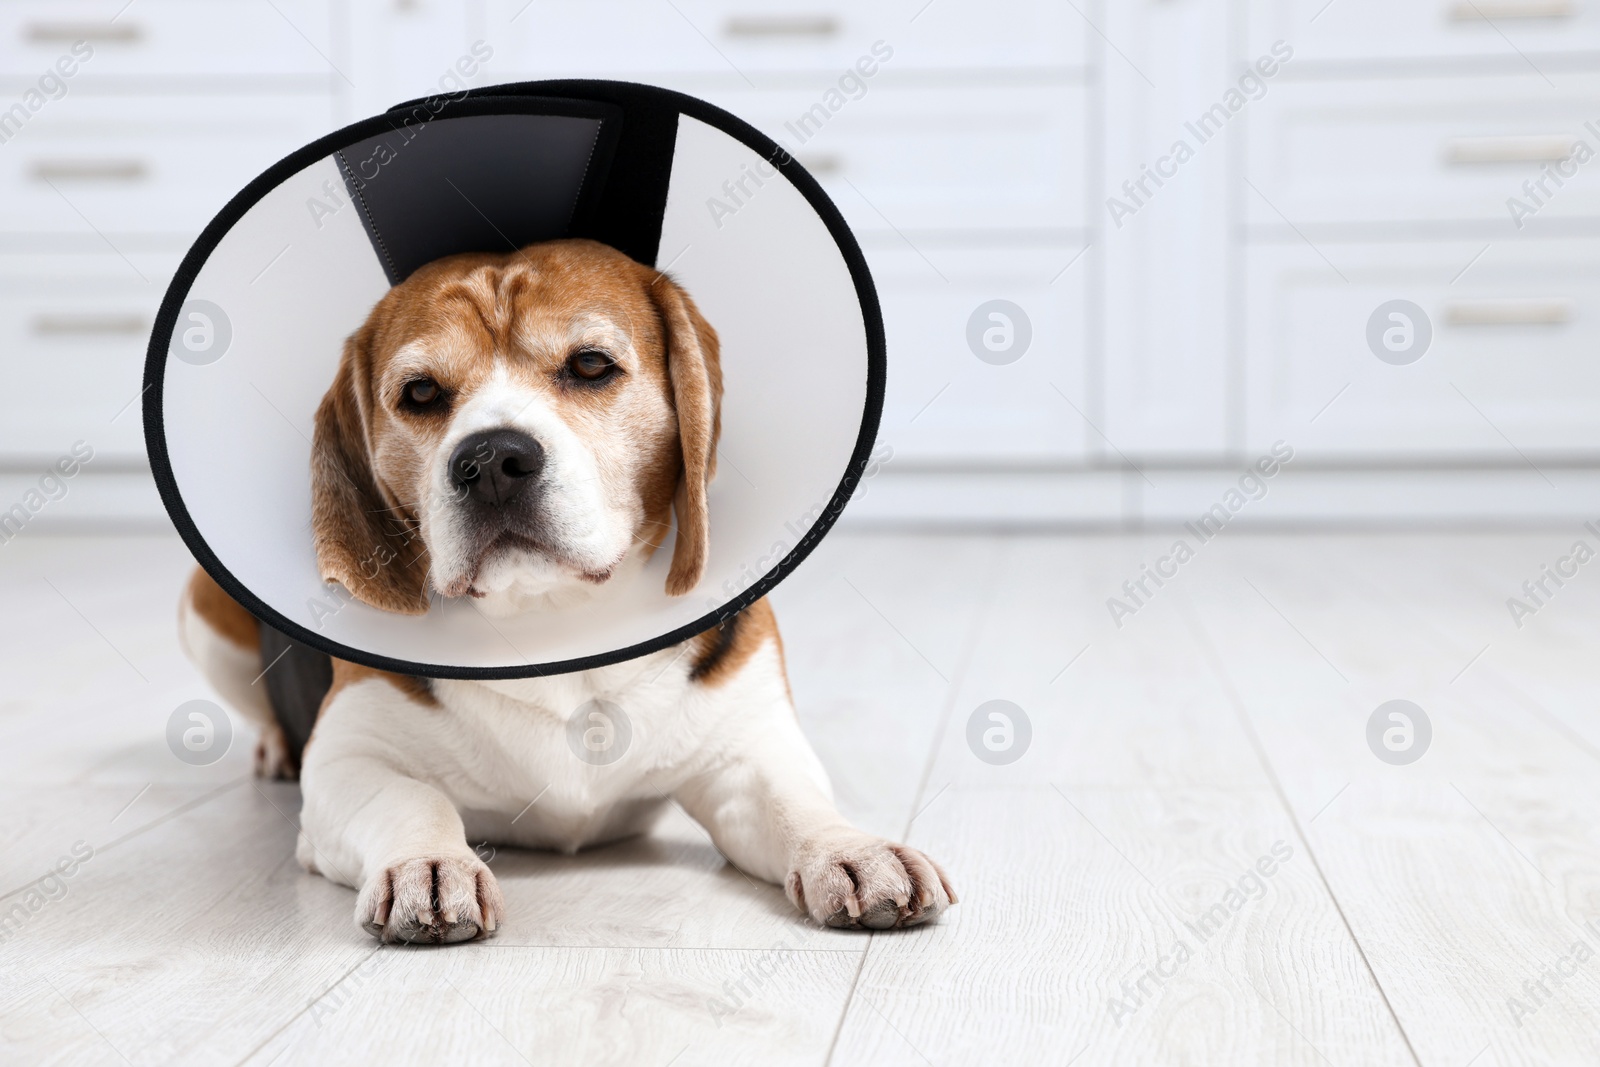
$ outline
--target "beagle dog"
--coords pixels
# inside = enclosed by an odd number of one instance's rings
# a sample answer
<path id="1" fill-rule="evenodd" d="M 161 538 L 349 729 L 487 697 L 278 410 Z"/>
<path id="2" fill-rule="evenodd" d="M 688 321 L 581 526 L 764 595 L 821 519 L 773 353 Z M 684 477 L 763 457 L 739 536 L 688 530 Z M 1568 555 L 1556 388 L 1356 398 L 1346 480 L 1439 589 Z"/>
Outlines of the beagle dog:
<path id="1" fill-rule="evenodd" d="M 795 908 L 828 927 L 883 929 L 928 922 L 957 901 L 943 870 L 920 851 L 855 829 L 835 809 L 827 776 L 796 721 L 773 610 L 765 599 L 683 644 L 616 665 L 570 674 L 503 681 L 463 681 L 401 676 L 333 659 L 308 699 L 309 738 L 300 751 L 281 687 L 254 686 L 270 637 L 284 644 L 197 569 L 181 601 L 180 624 L 186 649 L 220 694 L 261 727 L 255 770 L 265 777 L 300 778 L 304 801 L 296 856 L 308 870 L 358 890 L 355 923 L 381 941 L 446 943 L 490 936 L 505 919 L 501 889 L 469 840 L 572 852 L 644 832 L 674 800 L 706 829 L 725 858 L 750 875 L 781 885 Z M 389 291 L 346 345 L 333 383 L 317 411 L 311 468 L 314 544 L 322 575 L 364 603 L 390 612 L 425 613 L 432 595 L 470 598 L 490 618 L 567 603 L 604 583 L 640 580 L 641 565 L 677 524 L 666 592 L 682 596 L 700 581 L 708 553 L 707 485 L 714 474 L 722 392 L 717 334 L 673 280 L 593 240 L 557 240 L 502 255 L 464 253 L 432 262 Z M 632 732 L 627 752 L 614 761 L 586 758 L 569 741 L 572 720 L 586 715 L 603 732 L 606 707 L 622 708 Z"/>

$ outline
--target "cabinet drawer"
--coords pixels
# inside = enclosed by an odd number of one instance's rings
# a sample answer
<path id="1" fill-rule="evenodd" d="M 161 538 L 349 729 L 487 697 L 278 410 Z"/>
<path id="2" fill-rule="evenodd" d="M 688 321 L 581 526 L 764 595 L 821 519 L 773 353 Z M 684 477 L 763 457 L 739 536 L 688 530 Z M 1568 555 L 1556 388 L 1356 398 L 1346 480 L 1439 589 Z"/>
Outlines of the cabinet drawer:
<path id="1" fill-rule="evenodd" d="M 1086 411 L 1085 261 L 1061 272 L 1082 250 L 1081 246 L 1050 249 L 924 249 L 939 273 L 912 250 L 884 246 L 866 249 L 883 308 L 888 350 L 888 388 L 879 439 L 893 447 L 896 459 L 956 464 L 1084 458 L 1090 431 L 1062 394 Z M 994 344 L 1019 343 L 1024 331 L 1030 335 L 1019 359 L 1001 365 L 978 358 L 968 340 L 969 322 L 981 306 L 998 298 L 1020 306 L 1027 321 L 981 318 L 980 328 L 1009 328 L 1011 335 L 995 334 Z"/>
<path id="2" fill-rule="evenodd" d="M 996 0 L 982 5 L 936 0 L 919 11 L 921 0 L 859 0 L 849 3 L 774 3 L 769 0 L 677 0 L 673 3 L 638 3 L 633 0 L 559 0 L 527 6 L 527 0 L 490 0 L 488 24 L 497 53 L 504 47 L 507 63 L 540 77 L 568 75 L 642 77 L 671 72 L 745 76 L 763 85 L 759 75 L 794 70 L 844 70 L 871 53 L 874 42 L 883 41 L 894 53 L 886 62 L 888 69 L 1016 67 L 1082 65 L 1085 23 L 1069 5 L 1035 3 L 1030 0 Z"/>
<path id="3" fill-rule="evenodd" d="M 176 253 L 128 255 L 134 266 L 110 252 L 82 255 L 0 255 L 0 351 L 11 400 L 0 423 L 0 454 L 35 456 L 59 449 L 79 438 L 89 441 L 98 455 L 132 457 L 144 455 L 139 402 L 145 352 L 154 315 L 179 258 Z"/>
<path id="4" fill-rule="evenodd" d="M 38 232 L 128 231 L 190 233 L 198 231 L 250 179 L 291 151 L 328 130 L 330 101 L 321 94 L 174 98 L 119 97 L 79 91 L 34 119 L 0 153 L 0 230 Z"/>
<path id="5" fill-rule="evenodd" d="M 1010 229 L 1033 233 L 1045 229 L 1084 225 L 1085 90 L 1071 85 L 1025 91 L 1006 87 L 955 89 L 872 84 L 860 99 L 850 100 L 820 123 L 815 119 L 818 94 L 794 90 L 725 91 L 706 94 L 710 100 L 753 124 L 783 145 L 816 176 L 853 227 L 864 231 Z"/>
<path id="6" fill-rule="evenodd" d="M 1251 52 L 1254 56 L 1280 38 L 1295 47 L 1295 62 L 1446 57 L 1484 57 L 1528 69 L 1518 52 L 1535 55 L 1600 49 L 1600 4 L 1593 0 L 1404 0 L 1337 0 L 1331 5 L 1325 0 L 1251 0 L 1249 9 Z"/>
<path id="7" fill-rule="evenodd" d="M 314 75 L 339 78 L 322 54 L 331 55 L 332 6 L 320 0 L 273 0 L 273 4 L 241 0 L 112 0 L 13 0 L 0 6 L 0 67 L 8 79 L 34 80 L 81 39 L 94 50 L 68 84 L 110 76 L 259 75 Z"/>
<path id="8" fill-rule="evenodd" d="M 1514 196 L 1539 209 L 1525 227 L 1581 216 L 1600 216 L 1600 180 L 1582 171 L 1600 168 L 1600 162 L 1562 164 L 1571 173 L 1560 189 L 1548 178 L 1542 207 L 1531 200 L 1522 182 L 1539 179 L 1544 164 L 1562 162 L 1580 139 L 1600 156 L 1600 135 L 1585 124 L 1600 117 L 1600 76 L 1565 74 L 1555 90 L 1536 74 L 1472 78 L 1396 79 L 1330 83 L 1286 82 L 1275 86 L 1250 112 L 1248 173 L 1262 195 L 1247 194 L 1249 222 L 1282 225 L 1279 210 L 1298 225 L 1337 222 L 1491 221 L 1502 225 L 1508 239 L 1519 232 L 1506 201 Z"/>
<path id="9" fill-rule="evenodd" d="M 1253 449 L 1280 438 L 1324 456 L 1406 457 L 1453 456 L 1518 464 L 1519 454 L 1600 455 L 1600 241 L 1590 239 L 1493 242 L 1465 242 L 1324 246 L 1346 281 L 1305 244 L 1257 245 L 1248 249 L 1247 331 L 1248 435 Z M 1419 360 L 1399 366 L 1378 357 L 1368 339 L 1369 319 L 1391 300 L 1408 300 L 1422 309 L 1426 324 L 1380 316 L 1378 334 L 1393 328 L 1392 345 L 1416 345 L 1425 328 L 1432 336 Z"/>

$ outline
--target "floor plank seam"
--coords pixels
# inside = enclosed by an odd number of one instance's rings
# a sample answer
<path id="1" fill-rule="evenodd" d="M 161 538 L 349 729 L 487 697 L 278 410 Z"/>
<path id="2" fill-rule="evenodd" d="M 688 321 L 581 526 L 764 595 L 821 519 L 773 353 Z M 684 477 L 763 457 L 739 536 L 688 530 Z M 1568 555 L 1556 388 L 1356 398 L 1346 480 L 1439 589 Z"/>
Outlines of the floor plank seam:
<path id="1" fill-rule="evenodd" d="M 985 580 L 985 590 L 966 637 L 949 685 L 949 695 L 941 710 L 920 781 L 911 806 L 911 812 L 901 838 L 909 838 L 912 825 L 922 810 L 921 801 L 926 792 L 958 698 L 968 675 L 989 614 L 998 595 L 999 575 L 1002 565 L 1011 554 L 1010 545 L 1004 540 L 996 540 L 996 550 Z"/>
<path id="2" fill-rule="evenodd" d="M 1577 748 L 1595 760 L 1600 762 L 1600 749 L 1542 703 L 1513 682 L 1504 672 L 1488 660 L 1482 660 L 1481 667 L 1500 685 L 1522 698 L 1532 712 Z M 1410 615 L 1419 627 L 1423 628 L 1433 635 L 1435 647 L 1457 654 L 1458 650 L 1455 640 L 1437 625 L 1431 616 L 1417 612 L 1409 601 L 1395 598 L 1381 585 L 1363 581 L 1362 586 L 1374 601 L 1383 604 L 1392 610 Z M 1451 681 L 1451 685 L 1469 668 L 1477 664 L 1493 642 L 1483 647 Z"/>
<path id="3" fill-rule="evenodd" d="M 240 787 L 249 779 L 241 778 L 224 784 L 183 804 L 176 808 L 100 846 L 94 846 L 94 855 L 98 856 L 133 839 L 138 836 L 192 810 L 232 789 Z M 49 876 L 48 872 L 11 890 L 0 893 L 0 901 L 26 891 Z"/>
<path id="4" fill-rule="evenodd" d="M 1515 684 L 1491 663 L 1485 663 L 1482 668 L 1489 672 L 1492 677 L 1507 689 L 1521 697 L 1530 709 L 1553 729 L 1586 755 L 1600 762 L 1600 750 L 1591 742 L 1576 731 L 1573 727 L 1550 710 L 1541 702 Z"/>
<path id="5" fill-rule="evenodd" d="M 831 1067 L 836 1050 L 851 1009 L 871 944 L 871 940 L 874 935 L 869 935 L 868 944 L 862 947 L 847 995 L 823 1062 L 823 1067 Z"/>
<path id="6" fill-rule="evenodd" d="M 1293 829 L 1342 924 L 1414 1063 L 1422 1067 L 1420 1057 L 1388 994 L 1327 877 L 1322 865 L 1282 787 L 1281 781 L 1255 729 L 1244 702 L 1193 604 L 1180 589 L 1176 603 L 1202 654 L 1235 711 L 1236 716 Z"/>
<path id="7" fill-rule="evenodd" d="M 274 1040 L 289 1029 L 299 1019 L 306 1014 L 338 988 L 353 974 L 365 965 L 385 947 L 381 944 L 374 947 L 319 995 L 308 1000 L 305 1005 L 236 1062 L 235 1067 L 242 1067 Z"/>
<path id="8" fill-rule="evenodd" d="M 970 669 L 989 614 L 998 595 L 999 576 L 1002 565 L 1011 553 L 1009 542 L 996 538 L 981 601 L 965 636 L 949 685 L 949 694 L 942 707 L 906 824 L 901 839 L 908 840 L 915 820 L 922 811 L 921 800 L 927 790 L 951 718 L 955 712 L 955 705 Z M 824 1067 L 830 1067 L 855 999 L 860 977 L 876 938 L 876 933 L 868 935 L 867 944 L 861 948 L 858 964 L 823 1062 Z"/>

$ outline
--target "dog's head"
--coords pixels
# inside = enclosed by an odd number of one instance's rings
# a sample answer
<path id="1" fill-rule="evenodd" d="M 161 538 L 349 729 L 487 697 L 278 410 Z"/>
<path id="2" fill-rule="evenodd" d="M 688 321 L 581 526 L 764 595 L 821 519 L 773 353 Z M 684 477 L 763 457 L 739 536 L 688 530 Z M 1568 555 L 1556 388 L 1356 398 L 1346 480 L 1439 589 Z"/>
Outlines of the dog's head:
<path id="1" fill-rule="evenodd" d="M 605 583 L 628 559 L 645 559 L 677 520 L 677 537 L 665 589 L 674 596 L 689 592 L 703 575 L 708 543 L 707 486 L 714 472 L 720 420 L 721 378 L 716 334 L 683 291 L 667 277 L 596 241 L 563 240 L 537 244 L 507 255 L 463 254 L 434 261 L 392 289 L 346 343 L 336 378 L 317 411 L 312 460 L 313 534 L 321 575 L 344 585 L 357 599 L 384 610 L 415 614 L 427 611 L 430 595 L 487 597 L 497 610 L 517 610 L 564 591 Z"/>

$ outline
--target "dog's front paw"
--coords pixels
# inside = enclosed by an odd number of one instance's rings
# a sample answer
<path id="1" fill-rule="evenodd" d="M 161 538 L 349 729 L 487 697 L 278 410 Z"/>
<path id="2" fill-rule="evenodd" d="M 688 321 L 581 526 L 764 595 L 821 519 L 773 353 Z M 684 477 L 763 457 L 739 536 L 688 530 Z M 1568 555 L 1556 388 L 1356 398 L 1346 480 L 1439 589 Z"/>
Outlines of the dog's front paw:
<path id="1" fill-rule="evenodd" d="M 356 911 L 357 925 L 382 941 L 433 944 L 460 942 L 492 935 L 504 916 L 504 902 L 495 878 L 488 868 L 474 856 L 418 858 L 390 865 L 370 879 L 359 894 Z"/>
<path id="2" fill-rule="evenodd" d="M 932 919 L 958 900 L 940 866 L 918 850 L 853 831 L 810 842 L 800 850 L 784 883 L 789 901 L 820 924 L 841 928 L 890 929 L 915 925 Z"/>

